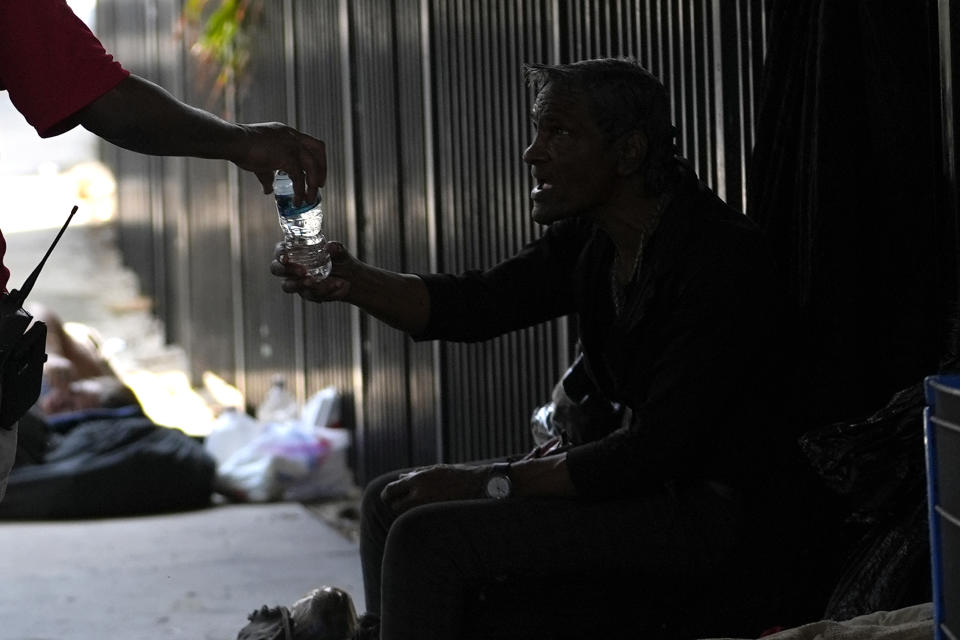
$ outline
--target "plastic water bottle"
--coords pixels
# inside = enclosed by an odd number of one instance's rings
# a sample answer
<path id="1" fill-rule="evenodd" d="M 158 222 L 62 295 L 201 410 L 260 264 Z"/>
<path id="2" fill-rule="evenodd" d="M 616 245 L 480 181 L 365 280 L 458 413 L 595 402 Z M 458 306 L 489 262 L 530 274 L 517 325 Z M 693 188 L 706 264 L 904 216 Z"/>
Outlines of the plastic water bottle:
<path id="1" fill-rule="evenodd" d="M 308 275 L 320 279 L 327 277 L 332 267 L 329 254 L 326 250 L 326 239 L 321 232 L 323 214 L 319 190 L 316 202 L 295 206 L 293 183 L 290 177 L 283 171 L 276 171 L 273 187 L 280 224 L 284 234 L 284 241 L 290 261 L 305 267 Z"/>
<path id="2" fill-rule="evenodd" d="M 285 380 L 282 375 L 275 375 L 271 386 L 256 409 L 256 419 L 261 422 L 283 422 L 295 420 L 299 417 L 300 412 L 295 398 L 286 388 Z"/>

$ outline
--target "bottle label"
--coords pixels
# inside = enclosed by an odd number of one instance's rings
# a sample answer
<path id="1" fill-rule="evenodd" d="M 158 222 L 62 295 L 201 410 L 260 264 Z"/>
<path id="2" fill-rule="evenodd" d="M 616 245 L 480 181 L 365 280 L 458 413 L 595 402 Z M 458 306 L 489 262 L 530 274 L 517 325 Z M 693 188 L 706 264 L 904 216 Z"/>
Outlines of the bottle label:
<path id="1" fill-rule="evenodd" d="M 296 216 L 311 210 L 317 206 L 318 202 L 308 203 L 301 204 L 299 207 L 294 205 L 294 195 L 276 195 L 276 202 L 278 211 L 281 216 L 286 217 Z"/>

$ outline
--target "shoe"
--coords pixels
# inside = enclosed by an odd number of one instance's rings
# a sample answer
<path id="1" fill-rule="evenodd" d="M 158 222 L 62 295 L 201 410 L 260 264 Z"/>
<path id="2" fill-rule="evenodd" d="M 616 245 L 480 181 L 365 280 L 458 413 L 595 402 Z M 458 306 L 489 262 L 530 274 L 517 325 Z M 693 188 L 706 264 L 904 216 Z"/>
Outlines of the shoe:
<path id="1" fill-rule="evenodd" d="M 357 631 L 358 623 L 352 599 L 346 592 L 338 588 L 326 586 L 312 591 L 298 600 L 290 607 L 262 607 L 248 615 L 249 623 L 238 633 L 237 640 L 351 640 Z"/>
<path id="2" fill-rule="evenodd" d="M 268 607 L 266 605 L 248 615 L 248 624 L 238 633 L 237 640 L 293 640 L 292 623 L 289 610 L 285 607 Z"/>
<path id="3" fill-rule="evenodd" d="M 326 586 L 319 589 L 315 589 L 292 605 L 289 611 L 293 622 L 293 640 L 349 640 L 357 629 L 357 617 L 352 599 L 347 592 L 335 587 Z"/>
<path id="4" fill-rule="evenodd" d="M 379 640 L 380 636 L 380 623 L 379 616 L 369 613 L 365 613 L 360 617 L 355 631 L 349 640 Z"/>

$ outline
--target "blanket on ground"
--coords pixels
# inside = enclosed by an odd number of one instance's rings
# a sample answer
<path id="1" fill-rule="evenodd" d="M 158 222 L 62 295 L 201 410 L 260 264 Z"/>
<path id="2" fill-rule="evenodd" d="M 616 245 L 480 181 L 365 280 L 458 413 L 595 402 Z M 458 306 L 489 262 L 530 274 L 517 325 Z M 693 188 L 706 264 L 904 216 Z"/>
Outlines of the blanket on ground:
<path id="1" fill-rule="evenodd" d="M 933 636 L 933 608 L 931 603 L 923 603 L 892 611 L 880 611 L 859 616 L 843 621 L 821 620 L 765 636 L 763 640 L 931 640 Z"/>

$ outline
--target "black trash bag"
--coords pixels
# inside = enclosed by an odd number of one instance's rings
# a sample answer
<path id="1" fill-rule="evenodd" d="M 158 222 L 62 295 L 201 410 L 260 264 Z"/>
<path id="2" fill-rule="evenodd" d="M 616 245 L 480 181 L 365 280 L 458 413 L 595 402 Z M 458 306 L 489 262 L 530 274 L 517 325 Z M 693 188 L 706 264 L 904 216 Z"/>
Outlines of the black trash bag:
<path id="1" fill-rule="evenodd" d="M 928 511 L 925 502 L 916 504 L 912 510 L 908 510 L 872 527 L 860 539 L 851 552 L 844 570 L 827 603 L 824 618 L 836 620 L 844 620 L 870 612 L 894 610 L 928 601 L 932 599 L 929 546 Z"/>
<path id="2" fill-rule="evenodd" d="M 863 420 L 834 424 L 807 432 L 798 443 L 820 479 L 845 502 L 846 514 L 845 530 L 852 543 L 847 551 L 845 565 L 829 599 L 824 618 L 841 620 L 879 610 L 892 610 L 930 600 L 930 573 L 926 494 L 925 455 L 922 418 L 925 401 L 922 383 L 897 392 L 885 407 Z"/>
<path id="3" fill-rule="evenodd" d="M 866 524 L 873 524 L 914 506 L 918 498 L 925 496 L 925 457 L 922 416 L 925 405 L 923 385 L 919 384 L 896 393 L 885 407 L 863 420 L 835 424 L 808 432 L 800 438 L 800 446 L 818 475 L 831 489 L 846 500 L 851 510 L 849 520 Z"/>
<path id="4" fill-rule="evenodd" d="M 0 504 L 0 519 L 49 519 L 99 517 L 146 514 L 201 508 L 209 505 L 213 490 L 216 463 L 199 442 L 177 429 L 160 426 L 140 414 L 132 417 L 91 419 L 77 424 L 63 434 L 50 429 L 43 434 L 43 427 L 34 424 L 32 439 L 41 444 L 10 473 L 6 497 Z M 42 450 L 42 459 L 35 453 Z"/>

